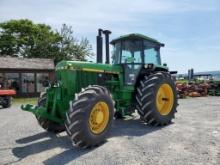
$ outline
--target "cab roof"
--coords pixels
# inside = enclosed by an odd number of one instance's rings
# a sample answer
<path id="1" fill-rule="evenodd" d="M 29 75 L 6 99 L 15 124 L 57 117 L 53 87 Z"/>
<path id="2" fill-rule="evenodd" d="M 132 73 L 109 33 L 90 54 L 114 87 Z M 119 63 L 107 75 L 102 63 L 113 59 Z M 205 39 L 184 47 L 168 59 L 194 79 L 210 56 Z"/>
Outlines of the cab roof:
<path id="1" fill-rule="evenodd" d="M 121 40 L 132 39 L 130 40 L 135 39 L 141 39 L 146 40 L 152 42 L 156 44 L 160 44 L 158 45 L 163 46 L 165 45 L 162 43 L 161 43 L 155 39 L 149 37 L 138 33 L 133 33 L 125 35 L 124 35 L 112 40 L 112 41 L 109 43 L 114 44 L 119 41 Z"/>

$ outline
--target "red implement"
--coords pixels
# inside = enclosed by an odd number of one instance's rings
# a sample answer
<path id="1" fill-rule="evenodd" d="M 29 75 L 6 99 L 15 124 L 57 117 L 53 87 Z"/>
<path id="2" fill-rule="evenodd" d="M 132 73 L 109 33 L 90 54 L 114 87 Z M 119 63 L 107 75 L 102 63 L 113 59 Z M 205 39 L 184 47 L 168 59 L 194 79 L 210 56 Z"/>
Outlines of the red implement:
<path id="1" fill-rule="evenodd" d="M 0 89 L 0 96 L 11 96 L 16 95 L 16 91 L 14 90 L 8 90 Z"/>

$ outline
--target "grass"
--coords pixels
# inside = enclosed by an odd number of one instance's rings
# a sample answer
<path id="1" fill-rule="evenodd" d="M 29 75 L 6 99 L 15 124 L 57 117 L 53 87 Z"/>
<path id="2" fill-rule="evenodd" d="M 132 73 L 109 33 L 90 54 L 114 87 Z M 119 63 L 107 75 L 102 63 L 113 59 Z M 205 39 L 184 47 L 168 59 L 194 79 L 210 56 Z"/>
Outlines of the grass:
<path id="1" fill-rule="evenodd" d="M 36 105 L 37 104 L 37 100 L 39 99 L 36 98 L 14 98 L 13 100 L 13 104 L 29 104 Z"/>
<path id="2" fill-rule="evenodd" d="M 186 80 L 178 80 L 175 82 L 183 84 L 184 83 L 188 84 L 187 83 L 190 81 Z"/>

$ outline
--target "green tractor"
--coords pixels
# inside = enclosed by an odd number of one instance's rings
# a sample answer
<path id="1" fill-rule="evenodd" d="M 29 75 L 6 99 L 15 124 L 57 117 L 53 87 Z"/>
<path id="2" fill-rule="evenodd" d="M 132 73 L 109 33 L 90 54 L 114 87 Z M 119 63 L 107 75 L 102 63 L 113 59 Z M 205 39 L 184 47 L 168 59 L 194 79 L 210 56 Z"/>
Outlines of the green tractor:
<path id="1" fill-rule="evenodd" d="M 104 141 L 110 130 L 113 118 L 122 118 L 126 115 L 130 115 L 137 110 L 141 120 L 152 126 L 161 126 L 169 124 L 174 117 L 177 106 L 177 98 L 176 87 L 170 74 L 177 72 L 169 72 L 167 65 L 161 65 L 160 50 L 164 45 L 156 40 L 140 34 L 130 34 L 122 36 L 111 41 L 113 47 L 112 64 L 110 64 L 109 53 L 109 37 L 110 31 L 99 29 L 97 39 L 97 63 L 74 61 L 61 61 L 56 66 L 56 81 L 47 88 L 45 92 L 41 94 L 37 106 L 27 105 L 21 107 L 23 110 L 31 112 L 35 115 L 41 127 L 50 132 L 57 133 L 67 130 L 66 131 L 75 146 L 84 148 L 96 146 Z M 105 46 L 106 53 L 105 64 L 102 63 L 103 59 L 103 40 L 102 35 L 105 35 Z"/>

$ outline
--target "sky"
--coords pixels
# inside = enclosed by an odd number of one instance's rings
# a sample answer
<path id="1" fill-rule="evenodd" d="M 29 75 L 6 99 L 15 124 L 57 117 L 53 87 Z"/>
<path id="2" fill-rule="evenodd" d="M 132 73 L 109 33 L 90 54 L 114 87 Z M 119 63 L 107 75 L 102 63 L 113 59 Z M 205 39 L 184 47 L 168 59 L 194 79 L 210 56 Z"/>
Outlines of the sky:
<path id="1" fill-rule="evenodd" d="M 220 70 L 220 0 L 183 0 L 179 1 L 175 0 L 110 0 L 106 1 L 102 0 L 79 0 L 77 1 L 65 0 L 0 0 L 0 23 L 12 19 L 22 19 L 26 18 L 31 20 L 35 23 L 44 23 L 49 25 L 55 30 L 60 29 L 62 24 L 65 23 L 73 28 L 74 34 L 77 38 L 87 37 L 93 46 L 93 51 L 96 52 L 96 37 L 98 28 L 107 29 L 112 31 L 111 39 L 129 33 L 140 33 L 152 37 L 165 44 L 165 47 L 161 49 L 162 62 L 168 64 L 170 70 L 176 70 L 180 73 L 186 73 L 188 69 L 193 68 L 195 72 Z"/>

